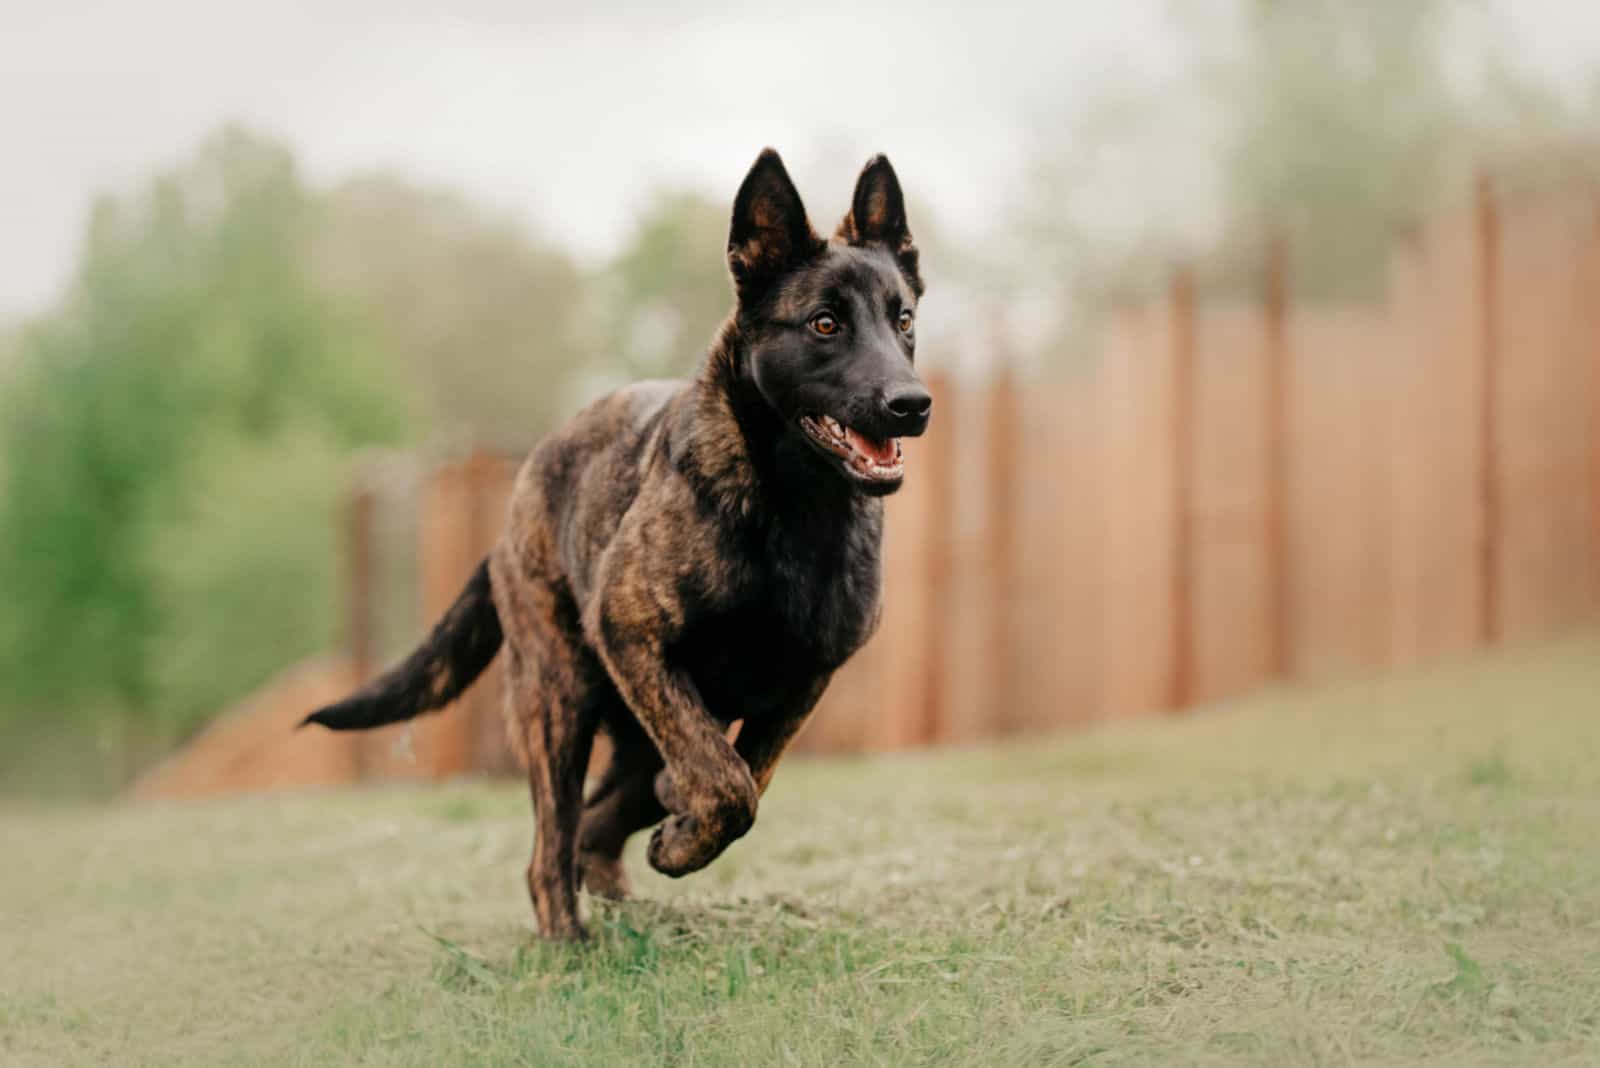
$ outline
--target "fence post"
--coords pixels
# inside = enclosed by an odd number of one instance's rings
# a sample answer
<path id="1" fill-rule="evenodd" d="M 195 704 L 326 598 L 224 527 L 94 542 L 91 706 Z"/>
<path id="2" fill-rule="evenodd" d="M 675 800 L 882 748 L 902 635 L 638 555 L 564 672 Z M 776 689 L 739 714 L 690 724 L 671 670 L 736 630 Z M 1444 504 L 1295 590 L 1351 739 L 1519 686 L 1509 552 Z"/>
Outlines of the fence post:
<path id="1" fill-rule="evenodd" d="M 1591 542 L 1596 560 L 1600 560 L 1600 311 L 1596 311 L 1596 302 L 1600 302 L 1600 191 L 1596 191 L 1593 200 L 1594 213 L 1591 221 L 1589 245 L 1589 282 L 1593 289 L 1589 324 L 1590 334 L 1589 388 L 1590 392 L 1590 447 L 1592 508 Z M 1591 602 L 1600 601 L 1600 582 L 1591 586 Z M 1600 568 L 1596 568 L 1596 579 L 1600 579 Z"/>
<path id="2" fill-rule="evenodd" d="M 1168 707 L 1174 711 L 1185 709 L 1192 701 L 1194 666 L 1194 570 L 1193 533 L 1195 384 L 1194 379 L 1195 332 L 1195 280 L 1192 266 L 1184 263 L 1174 270 L 1170 280 L 1168 297 L 1171 338 L 1171 452 L 1173 467 L 1174 537 L 1172 547 L 1172 638 L 1173 662 Z"/>
<path id="3" fill-rule="evenodd" d="M 1477 258 L 1476 296 L 1478 301 L 1479 449 L 1477 468 L 1481 533 L 1479 564 L 1478 638 L 1485 645 L 1497 642 L 1500 630 L 1500 587 L 1501 515 L 1498 427 L 1499 385 L 1499 295 L 1500 223 L 1492 177 L 1481 171 L 1476 181 L 1475 202 Z"/>
<path id="4" fill-rule="evenodd" d="M 466 566 L 475 567 L 492 549 L 505 522 L 506 472 L 502 456 L 481 447 L 474 447 L 465 462 L 465 505 L 467 509 Z M 517 770 L 516 759 L 506 741 L 503 710 L 504 694 L 504 668 L 500 661 L 491 665 L 463 697 L 463 718 L 472 731 L 470 761 L 472 772 L 513 773 Z"/>
<path id="5" fill-rule="evenodd" d="M 470 465 L 458 456 L 448 456 L 434 465 L 426 478 L 419 499 L 420 514 L 418 576 L 423 619 L 431 622 L 446 613 L 476 562 L 469 540 L 471 533 Z M 471 716 L 470 696 L 463 696 L 443 714 L 411 721 L 416 776 L 438 779 L 470 770 L 475 734 Z"/>
<path id="6" fill-rule="evenodd" d="M 995 368 L 988 395 L 988 504 L 990 512 L 986 549 L 991 613 L 987 665 L 990 678 L 990 733 L 999 734 L 1017 726 L 1016 693 L 1013 685 L 1016 673 L 1014 618 L 1014 559 L 1016 532 L 1016 443 L 1018 411 L 1015 401 L 1015 381 L 1003 325 L 997 313 L 992 324 L 991 342 Z"/>
<path id="7" fill-rule="evenodd" d="M 345 532 L 346 583 L 345 588 L 345 646 L 354 684 L 360 686 L 372 676 L 375 653 L 373 593 L 373 550 L 375 495 L 364 473 L 356 481 L 347 500 Z"/>
<path id="8" fill-rule="evenodd" d="M 1288 518 L 1289 454 L 1293 442 L 1290 433 L 1291 361 L 1287 328 L 1288 300 L 1288 267 L 1286 242 L 1281 232 L 1274 232 L 1268 243 L 1264 293 L 1265 339 L 1265 505 L 1268 602 L 1268 677 L 1281 680 L 1292 672 L 1293 591 L 1291 585 Z"/>
<path id="9" fill-rule="evenodd" d="M 945 676 L 951 645 L 949 633 L 953 558 L 951 540 L 954 448 L 955 393 L 950 376 L 940 369 L 927 372 L 924 379 L 935 401 L 935 419 L 932 430 L 923 440 L 926 487 L 925 578 L 928 588 L 928 618 L 925 633 L 921 717 L 914 744 L 931 745 L 945 741 L 948 729 L 944 698 Z"/>

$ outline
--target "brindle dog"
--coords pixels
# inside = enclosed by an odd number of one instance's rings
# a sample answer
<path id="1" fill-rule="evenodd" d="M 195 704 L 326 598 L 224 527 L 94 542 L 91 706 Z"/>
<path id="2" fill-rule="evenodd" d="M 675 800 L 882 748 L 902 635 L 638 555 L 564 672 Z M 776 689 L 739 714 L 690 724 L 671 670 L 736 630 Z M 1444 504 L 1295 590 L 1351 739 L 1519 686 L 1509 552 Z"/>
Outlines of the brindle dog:
<path id="1" fill-rule="evenodd" d="M 616 899 L 628 891 L 621 855 L 629 835 L 664 820 L 649 843 L 649 864 L 672 877 L 701 869 L 750 828 L 777 762 L 837 670 L 867 639 L 880 619 L 882 499 L 903 482 L 900 437 L 920 435 L 928 425 L 932 399 L 913 369 L 916 306 L 923 289 L 898 179 L 886 158 L 875 157 L 860 174 L 849 212 L 830 241 L 818 238 L 779 156 L 769 149 L 756 160 L 734 200 L 727 254 L 737 300 L 693 381 L 639 383 L 598 400 L 535 448 L 516 480 L 508 529 L 447 614 L 413 654 L 361 691 L 306 718 L 336 730 L 397 722 L 450 703 L 507 645 L 509 731 L 529 770 L 537 830 L 527 883 L 544 937 L 581 940 L 577 888 Z M 609 732 L 615 755 L 586 800 L 582 790 L 595 730 Z"/>

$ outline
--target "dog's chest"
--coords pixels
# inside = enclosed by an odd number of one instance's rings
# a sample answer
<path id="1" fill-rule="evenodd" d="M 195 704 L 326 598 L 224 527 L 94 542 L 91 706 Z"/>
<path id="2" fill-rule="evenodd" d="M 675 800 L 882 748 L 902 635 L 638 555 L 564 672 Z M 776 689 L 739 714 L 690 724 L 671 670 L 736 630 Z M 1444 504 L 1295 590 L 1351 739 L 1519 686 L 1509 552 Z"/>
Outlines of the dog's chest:
<path id="1" fill-rule="evenodd" d="M 714 712 L 732 718 L 746 714 L 752 703 L 782 703 L 792 691 L 803 690 L 815 677 L 833 672 L 864 644 L 877 624 L 881 604 L 880 527 L 876 524 L 864 530 L 853 529 L 832 540 L 814 540 L 782 535 L 771 538 L 749 557 L 731 602 L 705 615 L 694 628 L 686 647 L 692 674 Z"/>

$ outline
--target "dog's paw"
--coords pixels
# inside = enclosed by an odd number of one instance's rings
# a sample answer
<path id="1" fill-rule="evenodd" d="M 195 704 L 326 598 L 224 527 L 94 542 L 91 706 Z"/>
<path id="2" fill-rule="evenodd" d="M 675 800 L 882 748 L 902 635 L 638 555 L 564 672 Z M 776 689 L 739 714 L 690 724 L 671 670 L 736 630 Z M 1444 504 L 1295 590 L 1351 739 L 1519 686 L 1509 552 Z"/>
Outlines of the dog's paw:
<path id="1" fill-rule="evenodd" d="M 673 816 L 664 821 L 653 833 L 647 854 L 648 861 L 655 870 L 671 877 L 678 877 L 699 870 L 713 861 L 734 841 L 743 835 L 750 825 L 748 818 L 734 823 L 709 823 L 693 816 Z"/>
<path id="2" fill-rule="evenodd" d="M 720 853 L 722 845 L 706 834 L 706 827 L 693 817 L 674 815 L 658 826 L 652 835 L 646 857 L 652 868 L 670 877 L 679 877 L 701 869 Z"/>

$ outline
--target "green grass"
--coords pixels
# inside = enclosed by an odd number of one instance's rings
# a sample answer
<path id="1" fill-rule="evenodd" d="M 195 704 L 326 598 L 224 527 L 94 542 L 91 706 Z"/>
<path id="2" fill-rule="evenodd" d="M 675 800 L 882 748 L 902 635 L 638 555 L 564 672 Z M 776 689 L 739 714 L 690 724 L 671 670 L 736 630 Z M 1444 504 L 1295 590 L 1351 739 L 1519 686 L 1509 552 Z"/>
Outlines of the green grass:
<path id="1" fill-rule="evenodd" d="M 587 1065 L 1095 1064 L 1600 1064 L 1600 640 L 1590 638 L 1382 683 L 1273 694 L 1177 720 L 1147 720 L 1062 739 L 978 751 L 806 763 L 783 768 L 753 833 L 704 874 L 674 883 L 634 865 L 642 901 L 589 909 L 595 943 L 578 951 L 534 942 L 521 879 L 531 832 L 524 794 L 516 785 L 472 783 L 139 808 L 11 808 L 0 817 L 0 1063 L 18 1064 Z"/>

